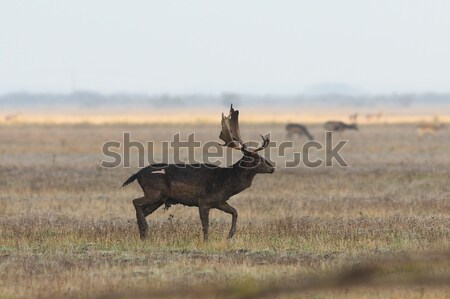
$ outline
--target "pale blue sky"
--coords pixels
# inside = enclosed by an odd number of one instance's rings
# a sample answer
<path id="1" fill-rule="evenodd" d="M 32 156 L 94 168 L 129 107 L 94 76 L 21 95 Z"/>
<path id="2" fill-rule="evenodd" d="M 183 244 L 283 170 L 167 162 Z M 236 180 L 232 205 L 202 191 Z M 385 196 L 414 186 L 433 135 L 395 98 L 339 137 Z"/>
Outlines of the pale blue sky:
<path id="1" fill-rule="evenodd" d="M 296 94 L 315 84 L 328 83 L 345 83 L 369 93 L 412 92 L 450 92 L 450 1 L 386 0 L 370 1 L 354 0 L 268 1 L 258 0 L 196 1 L 140 1 L 42 0 L 38 1 L 0 0 L 0 94 L 22 90 L 38 92 L 68 92 L 74 88 L 104 92 L 187 93 L 219 93 L 223 91 L 265 94 L 270 93 Z"/>

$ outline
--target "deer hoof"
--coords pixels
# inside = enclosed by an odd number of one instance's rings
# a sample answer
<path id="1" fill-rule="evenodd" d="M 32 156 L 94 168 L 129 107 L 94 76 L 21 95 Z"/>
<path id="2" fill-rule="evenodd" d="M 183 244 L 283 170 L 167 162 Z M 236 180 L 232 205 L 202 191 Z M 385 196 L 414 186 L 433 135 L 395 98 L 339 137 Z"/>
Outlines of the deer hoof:
<path id="1" fill-rule="evenodd" d="M 140 239 L 143 240 L 147 238 L 147 231 L 141 231 L 140 234 Z"/>

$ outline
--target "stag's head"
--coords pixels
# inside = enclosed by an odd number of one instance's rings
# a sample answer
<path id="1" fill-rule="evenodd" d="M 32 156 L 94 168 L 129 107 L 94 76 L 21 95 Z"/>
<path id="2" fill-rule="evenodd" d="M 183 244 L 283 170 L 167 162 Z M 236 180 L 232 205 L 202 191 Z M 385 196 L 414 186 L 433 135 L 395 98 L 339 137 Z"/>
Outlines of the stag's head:
<path id="1" fill-rule="evenodd" d="M 224 146 L 239 150 L 244 154 L 243 158 L 239 162 L 239 167 L 248 169 L 252 169 L 257 173 L 273 173 L 275 170 L 274 166 L 268 161 L 258 154 L 257 152 L 266 148 L 270 142 L 269 138 L 266 138 L 261 135 L 263 142 L 258 148 L 249 148 L 242 140 L 240 134 L 238 118 L 239 114 L 239 110 L 234 110 L 231 104 L 230 112 L 228 116 L 222 115 L 222 129 L 219 138 L 225 142 Z"/>

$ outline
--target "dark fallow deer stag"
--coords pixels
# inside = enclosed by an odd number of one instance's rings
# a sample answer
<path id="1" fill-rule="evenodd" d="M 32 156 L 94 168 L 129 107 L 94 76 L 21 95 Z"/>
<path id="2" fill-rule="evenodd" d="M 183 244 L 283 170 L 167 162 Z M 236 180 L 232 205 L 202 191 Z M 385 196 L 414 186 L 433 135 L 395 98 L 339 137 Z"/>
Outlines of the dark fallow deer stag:
<path id="1" fill-rule="evenodd" d="M 232 224 L 228 235 L 228 239 L 232 238 L 236 231 L 236 224 L 238 215 L 237 210 L 227 203 L 231 197 L 250 187 L 256 174 L 261 173 L 273 173 L 276 169 L 266 160 L 256 152 L 266 148 L 269 144 L 269 139 L 263 137 L 263 142 L 261 146 L 255 149 L 250 148 L 241 140 L 238 120 L 239 111 L 231 106 L 230 113 L 226 118 L 222 113 L 222 128 L 219 138 L 226 143 L 222 145 L 241 150 L 243 157 L 231 167 L 220 167 L 209 164 L 154 164 L 142 169 L 124 182 L 123 187 L 137 179 L 144 192 L 144 196 L 133 200 L 136 212 L 137 222 L 141 239 L 146 238 L 148 227 L 145 217 L 149 215 L 163 205 L 167 207 L 174 204 L 179 204 L 198 207 L 203 230 L 204 241 L 208 240 L 209 216 L 210 209 L 215 208 L 232 215 Z"/>

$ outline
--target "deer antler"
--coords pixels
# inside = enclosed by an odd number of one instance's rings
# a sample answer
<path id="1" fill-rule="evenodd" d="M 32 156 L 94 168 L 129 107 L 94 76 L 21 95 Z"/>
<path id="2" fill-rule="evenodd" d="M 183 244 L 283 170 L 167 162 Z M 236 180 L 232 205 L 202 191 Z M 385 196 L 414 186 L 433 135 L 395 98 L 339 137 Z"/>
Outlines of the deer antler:
<path id="1" fill-rule="evenodd" d="M 225 142 L 222 146 L 227 146 L 236 149 L 241 149 L 245 147 L 240 136 L 240 133 L 238 120 L 239 110 L 234 110 L 232 105 L 231 105 L 229 114 L 226 118 L 222 112 L 222 122 L 221 120 L 222 129 L 220 133 L 219 138 Z"/>
<path id="2" fill-rule="evenodd" d="M 240 134 L 239 124 L 238 120 L 239 112 L 238 110 L 234 110 L 232 105 L 231 105 L 229 114 L 226 118 L 222 112 L 222 129 L 219 138 L 225 142 L 222 146 L 227 146 L 235 149 L 239 149 L 243 151 L 252 152 L 256 152 L 261 150 L 267 147 L 270 142 L 269 138 L 266 138 L 261 135 L 263 142 L 261 146 L 255 149 L 249 149 L 246 144 L 242 140 Z"/>
<path id="3" fill-rule="evenodd" d="M 256 152 L 264 149 L 269 145 L 270 141 L 268 137 L 265 138 L 264 136 L 260 135 L 263 141 L 263 142 L 260 147 L 257 148 L 250 151 Z"/>

